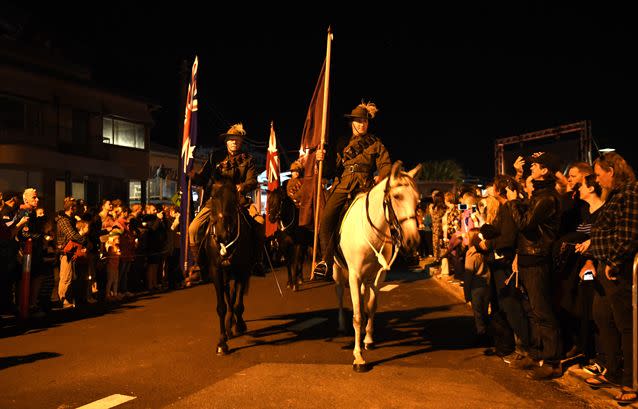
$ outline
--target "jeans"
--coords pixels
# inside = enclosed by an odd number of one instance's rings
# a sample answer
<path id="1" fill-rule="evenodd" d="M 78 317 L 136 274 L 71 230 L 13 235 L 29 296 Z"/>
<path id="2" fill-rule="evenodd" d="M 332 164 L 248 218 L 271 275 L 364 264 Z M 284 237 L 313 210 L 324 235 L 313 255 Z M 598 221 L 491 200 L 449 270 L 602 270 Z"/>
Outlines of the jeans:
<path id="1" fill-rule="evenodd" d="M 519 289 L 515 287 L 514 279 L 507 285 L 505 281 L 511 274 L 511 262 L 507 265 L 497 262 L 490 264 L 494 289 L 494 297 L 496 300 L 496 306 L 501 312 L 514 333 L 518 337 L 521 349 L 528 351 L 530 344 L 530 329 L 528 317 L 522 303 L 522 295 Z"/>
<path id="2" fill-rule="evenodd" d="M 531 344 L 532 348 L 530 352 L 535 359 L 553 362 L 559 362 L 562 351 L 562 342 L 560 334 L 560 327 L 552 306 L 550 271 L 550 264 L 548 261 L 532 266 L 521 266 L 519 262 L 519 276 L 528 297 L 528 315 L 531 326 Z"/>
<path id="3" fill-rule="evenodd" d="M 633 360 L 633 343 L 632 324 L 633 318 L 632 295 L 632 279 L 631 262 L 622 266 L 616 280 L 611 281 L 606 278 L 604 271 L 605 265 L 598 263 L 596 279 L 601 285 L 594 294 L 593 314 L 595 323 L 600 332 L 600 345 L 603 353 L 606 358 L 609 379 L 620 382 L 625 386 L 631 387 L 633 382 L 633 374 L 632 370 Z M 620 366 L 621 356 L 624 363 L 621 371 Z"/>

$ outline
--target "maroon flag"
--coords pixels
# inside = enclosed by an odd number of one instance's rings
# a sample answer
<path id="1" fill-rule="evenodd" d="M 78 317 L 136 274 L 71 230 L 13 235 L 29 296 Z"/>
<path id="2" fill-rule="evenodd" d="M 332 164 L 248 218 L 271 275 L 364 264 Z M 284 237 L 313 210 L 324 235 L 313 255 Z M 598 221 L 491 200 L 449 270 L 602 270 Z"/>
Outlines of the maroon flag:
<path id="1" fill-rule="evenodd" d="M 299 225 L 307 228 L 314 229 L 314 221 L 317 195 L 318 173 L 318 168 L 315 156 L 315 150 L 321 142 L 321 138 L 323 115 L 323 108 L 325 71 L 326 65 L 324 60 L 317 84 L 314 91 L 307 114 L 301 141 L 299 161 L 304 167 L 304 171 L 303 184 L 301 190 Z M 319 205 L 320 212 L 325 200 L 323 193 Z"/>
<path id="2" fill-rule="evenodd" d="M 266 172 L 268 184 L 268 191 L 270 192 L 276 189 L 280 186 L 280 163 L 277 150 L 276 139 L 273 123 L 271 122 L 270 134 L 266 160 Z M 269 221 L 268 215 L 269 209 L 266 207 L 266 220 L 265 233 L 267 237 L 275 233 L 277 229 L 277 224 Z"/>

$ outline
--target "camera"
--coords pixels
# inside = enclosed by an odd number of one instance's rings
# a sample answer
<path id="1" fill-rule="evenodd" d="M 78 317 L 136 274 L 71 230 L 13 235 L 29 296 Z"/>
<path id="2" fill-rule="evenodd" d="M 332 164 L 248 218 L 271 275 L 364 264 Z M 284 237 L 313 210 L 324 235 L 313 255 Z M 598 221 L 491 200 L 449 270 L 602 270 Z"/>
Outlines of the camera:
<path id="1" fill-rule="evenodd" d="M 585 281 L 590 281 L 594 279 L 594 276 L 592 271 L 590 270 L 588 270 L 584 272 L 583 279 Z"/>
<path id="2" fill-rule="evenodd" d="M 463 211 L 468 209 L 467 204 L 465 204 L 459 203 L 458 206 L 458 210 L 459 210 Z"/>

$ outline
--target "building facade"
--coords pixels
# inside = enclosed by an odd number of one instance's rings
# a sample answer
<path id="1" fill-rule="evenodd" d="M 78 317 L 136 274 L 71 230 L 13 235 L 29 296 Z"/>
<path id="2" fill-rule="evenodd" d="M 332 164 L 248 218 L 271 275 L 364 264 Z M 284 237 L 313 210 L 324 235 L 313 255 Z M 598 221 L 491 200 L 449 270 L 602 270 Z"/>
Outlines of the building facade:
<path id="1" fill-rule="evenodd" d="M 157 106 L 143 99 L 123 95 L 95 86 L 87 69 L 64 61 L 47 49 L 31 48 L 12 39 L 0 38 L 0 191 L 22 192 L 27 186 L 38 189 L 42 207 L 50 211 L 62 209 L 63 197 L 71 195 L 85 200 L 91 205 L 98 205 L 102 199 L 120 198 L 124 200 L 129 197 L 130 181 L 141 181 L 141 193 L 146 191 L 146 182 L 149 177 L 150 130 L 153 125 L 152 112 Z M 140 200 L 147 201 L 143 194 Z"/>

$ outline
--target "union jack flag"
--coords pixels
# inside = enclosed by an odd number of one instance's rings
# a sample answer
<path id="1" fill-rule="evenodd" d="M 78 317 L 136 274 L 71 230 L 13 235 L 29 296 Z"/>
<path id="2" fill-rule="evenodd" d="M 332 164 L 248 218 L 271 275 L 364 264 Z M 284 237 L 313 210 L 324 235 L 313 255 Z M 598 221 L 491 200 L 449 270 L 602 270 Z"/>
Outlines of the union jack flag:
<path id="1" fill-rule="evenodd" d="M 266 165 L 266 172 L 268 184 L 268 192 L 272 191 L 276 189 L 280 186 L 280 164 L 276 142 L 276 139 L 273 122 L 271 122 L 269 143 L 267 152 Z M 277 225 L 268 221 L 266 217 L 266 236 L 272 235 L 277 229 Z M 268 207 L 265 212 L 268 216 Z"/>
<path id="2" fill-rule="evenodd" d="M 191 77 L 188 89 L 185 110 L 184 124 L 180 160 L 181 164 L 180 169 L 180 190 L 182 194 L 180 201 L 180 231 L 182 243 L 180 247 L 180 264 L 184 269 L 184 273 L 188 268 L 188 226 L 190 222 L 190 185 L 187 179 L 187 173 L 192 169 L 194 161 L 193 154 L 197 140 L 197 117 L 198 111 L 197 88 L 197 81 L 198 59 L 196 55 L 192 68 Z"/>

